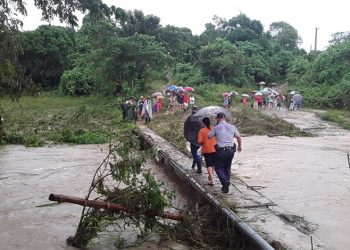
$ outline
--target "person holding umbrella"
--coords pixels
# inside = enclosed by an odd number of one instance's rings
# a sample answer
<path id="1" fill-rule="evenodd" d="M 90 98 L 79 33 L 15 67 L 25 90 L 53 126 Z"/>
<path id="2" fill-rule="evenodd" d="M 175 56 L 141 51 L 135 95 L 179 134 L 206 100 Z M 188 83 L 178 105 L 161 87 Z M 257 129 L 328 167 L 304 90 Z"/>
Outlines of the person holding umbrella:
<path id="1" fill-rule="evenodd" d="M 223 113 L 218 113 L 216 117 L 217 117 L 218 124 L 214 127 L 212 129 L 208 134 L 209 139 L 216 137 L 217 144 L 215 148 L 216 150 L 214 167 L 221 184 L 223 193 L 228 193 L 229 191 L 231 168 L 232 161 L 236 150 L 236 146 L 233 140 L 236 138 L 238 144 L 237 149 L 238 152 L 241 152 L 242 148 L 242 140 L 237 128 L 233 125 L 226 122 L 226 115 Z"/>

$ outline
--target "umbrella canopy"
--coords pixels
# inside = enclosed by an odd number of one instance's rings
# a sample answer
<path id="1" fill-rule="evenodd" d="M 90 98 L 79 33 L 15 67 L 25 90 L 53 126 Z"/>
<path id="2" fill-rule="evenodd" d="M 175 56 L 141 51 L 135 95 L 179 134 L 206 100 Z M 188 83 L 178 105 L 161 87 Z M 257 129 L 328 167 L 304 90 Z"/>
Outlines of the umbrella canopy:
<path id="1" fill-rule="evenodd" d="M 226 92 L 222 94 L 223 97 L 227 97 L 232 95 L 231 94 Z"/>
<path id="2" fill-rule="evenodd" d="M 183 88 L 185 91 L 189 92 L 193 92 L 194 90 L 194 88 L 192 87 L 187 86 Z"/>
<path id="3" fill-rule="evenodd" d="M 223 113 L 225 114 L 227 118 L 229 118 L 231 117 L 231 113 L 226 109 L 222 107 L 218 106 L 208 106 L 201 109 L 194 114 L 192 115 L 195 117 L 217 117 L 215 116 L 219 113 Z"/>
<path id="4" fill-rule="evenodd" d="M 184 91 L 184 88 L 182 86 L 178 86 L 176 90 L 179 91 Z"/>
<path id="5" fill-rule="evenodd" d="M 262 93 L 258 92 L 257 92 L 253 95 L 264 95 Z"/>
<path id="6" fill-rule="evenodd" d="M 231 95 L 236 96 L 238 95 L 238 92 L 234 91 L 232 91 L 228 93 Z"/>
<path id="7" fill-rule="evenodd" d="M 168 87 L 167 90 L 172 91 L 176 91 L 177 90 L 177 86 L 173 85 L 172 85 Z"/>
<path id="8" fill-rule="evenodd" d="M 270 86 L 277 86 L 277 83 L 270 83 Z"/>
<path id="9" fill-rule="evenodd" d="M 160 95 L 159 95 L 155 98 L 160 99 L 164 99 L 164 96 Z"/>
<path id="10" fill-rule="evenodd" d="M 302 96 L 301 95 L 297 93 L 297 95 L 296 93 L 293 97 L 295 103 L 301 103 L 302 99 Z"/>
<path id="11" fill-rule="evenodd" d="M 152 94 L 152 97 L 162 96 L 162 93 L 160 92 L 156 92 Z"/>
<path id="12" fill-rule="evenodd" d="M 201 120 L 205 117 L 216 117 L 217 114 L 221 112 L 225 114 L 227 118 L 231 118 L 231 113 L 227 110 L 222 107 L 218 106 L 209 106 L 201 109 L 187 118 L 184 124 L 184 135 L 187 140 L 191 143 L 197 145 L 198 145 L 198 142 L 197 142 L 199 130 L 205 126 Z"/>
<path id="13" fill-rule="evenodd" d="M 261 85 L 266 85 L 266 83 L 262 81 L 257 84 Z"/>
<path id="14" fill-rule="evenodd" d="M 296 91 L 292 91 L 288 94 L 293 95 L 299 93 Z"/>
<path id="15" fill-rule="evenodd" d="M 272 93 L 274 91 L 272 89 L 267 87 L 268 88 L 263 88 L 262 93 L 268 95 Z"/>
<path id="16" fill-rule="evenodd" d="M 249 97 L 249 95 L 247 94 L 242 94 L 241 96 L 245 97 Z"/>

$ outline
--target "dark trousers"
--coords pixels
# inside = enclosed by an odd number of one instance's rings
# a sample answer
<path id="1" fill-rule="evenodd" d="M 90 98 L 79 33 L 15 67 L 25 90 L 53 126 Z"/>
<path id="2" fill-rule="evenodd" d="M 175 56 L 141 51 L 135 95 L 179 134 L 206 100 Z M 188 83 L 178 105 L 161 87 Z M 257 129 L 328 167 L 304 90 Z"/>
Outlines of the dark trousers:
<path id="1" fill-rule="evenodd" d="M 215 157 L 215 162 L 214 167 L 215 165 L 215 171 L 219 179 L 221 184 L 224 185 L 226 184 L 230 181 L 231 169 L 232 160 L 234 156 L 234 150 L 232 149 L 228 149 L 224 150 L 219 148 L 216 152 Z"/>
<path id="2" fill-rule="evenodd" d="M 201 147 L 191 143 L 190 146 L 191 152 L 193 159 L 193 164 L 197 164 L 198 167 L 201 166 L 201 158 L 198 154 L 198 149 Z"/>

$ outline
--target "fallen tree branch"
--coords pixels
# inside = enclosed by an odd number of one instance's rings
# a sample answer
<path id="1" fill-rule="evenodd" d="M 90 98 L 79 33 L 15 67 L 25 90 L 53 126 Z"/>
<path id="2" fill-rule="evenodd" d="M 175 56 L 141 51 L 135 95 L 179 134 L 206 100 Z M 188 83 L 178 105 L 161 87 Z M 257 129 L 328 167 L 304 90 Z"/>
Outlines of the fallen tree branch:
<path id="1" fill-rule="evenodd" d="M 54 194 L 49 194 L 49 201 L 66 202 L 76 204 L 86 207 L 91 207 L 113 211 L 120 211 L 125 212 L 131 214 L 138 214 L 138 210 L 131 209 L 122 205 L 103 201 L 95 200 L 88 200 L 77 197 L 69 196 Z M 179 221 L 183 221 L 183 217 L 181 215 L 167 212 L 163 213 L 160 213 L 156 211 L 145 211 L 144 215 L 152 217 L 158 216 L 158 217 Z"/>

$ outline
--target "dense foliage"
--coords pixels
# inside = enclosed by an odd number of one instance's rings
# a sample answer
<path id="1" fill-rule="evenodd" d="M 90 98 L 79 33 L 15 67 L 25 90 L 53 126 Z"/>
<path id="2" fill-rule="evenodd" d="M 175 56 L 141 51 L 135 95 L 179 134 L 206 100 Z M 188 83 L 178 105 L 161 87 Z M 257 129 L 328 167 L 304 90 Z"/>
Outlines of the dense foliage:
<path id="1" fill-rule="evenodd" d="M 82 27 L 77 31 L 67 28 L 48 26 L 41 26 L 37 30 L 21 33 L 17 29 L 22 23 L 15 18 L 18 13 L 26 14 L 21 0 L 1 0 L 3 8 L 0 9 L 0 45 L 1 49 L 0 60 L 0 84 L 1 94 L 8 94 L 18 96 L 25 91 L 32 90 L 34 86 L 46 89 L 59 89 L 60 93 L 66 95 L 89 95 L 95 93 L 110 95 L 132 94 L 150 88 L 155 81 L 170 82 L 181 85 L 199 85 L 207 83 L 222 83 L 235 87 L 250 86 L 255 89 L 256 83 L 261 81 L 283 83 L 289 83 L 289 90 L 296 89 L 303 93 L 306 105 L 324 108 L 350 109 L 349 99 L 350 49 L 350 32 L 338 32 L 333 35 L 328 50 L 307 52 L 298 48 L 301 39 L 296 29 L 284 21 L 273 22 L 266 32 L 260 21 L 251 19 L 242 13 L 228 20 L 215 16 L 211 23 L 206 24 L 204 32 L 198 36 L 192 34 L 190 29 L 171 26 L 161 26 L 159 17 L 144 14 L 140 10 L 129 11 L 119 8 L 106 6 L 99 0 L 85 1 L 81 0 L 67 1 L 35 1 L 36 6 L 42 9 L 44 19 L 50 20 L 54 16 L 75 26 L 76 18 L 73 14 L 74 9 L 87 12 Z"/>

